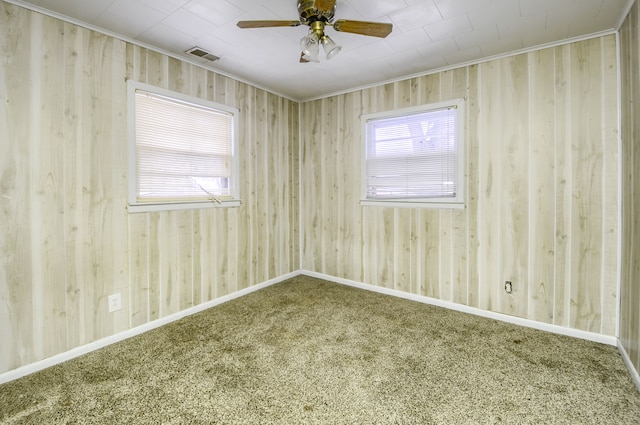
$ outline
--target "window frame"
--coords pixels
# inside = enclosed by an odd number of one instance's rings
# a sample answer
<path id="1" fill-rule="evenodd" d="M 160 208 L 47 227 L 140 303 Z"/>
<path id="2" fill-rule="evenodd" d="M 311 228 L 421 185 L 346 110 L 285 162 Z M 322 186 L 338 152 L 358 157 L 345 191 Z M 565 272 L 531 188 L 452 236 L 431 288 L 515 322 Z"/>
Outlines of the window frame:
<path id="1" fill-rule="evenodd" d="M 465 208 L 465 181 L 466 177 L 465 166 L 465 149 L 466 143 L 465 124 L 465 98 L 439 102 L 361 115 L 361 155 L 362 160 L 361 173 L 361 197 L 360 204 L 366 206 L 406 207 L 419 208 L 460 209 Z M 456 194 L 455 198 L 451 197 L 427 198 L 397 198 L 381 199 L 369 197 L 367 189 L 367 165 L 368 133 L 367 128 L 369 121 L 414 115 L 440 110 L 449 108 L 456 108 L 456 141 L 457 177 Z"/>
<path id="2" fill-rule="evenodd" d="M 128 162 L 128 211 L 132 213 L 143 212 L 178 210 L 229 207 L 238 207 L 241 203 L 239 195 L 238 123 L 239 119 L 239 109 L 144 83 L 132 80 L 127 80 Z M 146 92 L 173 100 L 177 102 L 188 103 L 232 115 L 231 165 L 232 169 L 229 179 L 230 190 L 232 195 L 232 199 L 204 200 L 190 200 L 186 198 L 173 201 L 142 202 L 138 201 L 137 164 L 136 121 L 136 95 L 138 91 Z"/>

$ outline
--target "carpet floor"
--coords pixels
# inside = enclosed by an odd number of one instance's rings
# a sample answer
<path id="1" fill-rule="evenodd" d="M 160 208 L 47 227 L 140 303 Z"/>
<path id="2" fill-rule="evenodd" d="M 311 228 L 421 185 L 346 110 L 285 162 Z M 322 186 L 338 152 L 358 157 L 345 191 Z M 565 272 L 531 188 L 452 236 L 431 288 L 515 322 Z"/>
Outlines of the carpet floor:
<path id="1" fill-rule="evenodd" d="M 299 276 L 149 332 L 0 386 L 0 424 L 624 424 L 640 424 L 640 395 L 615 347 L 543 332 L 303 276 Z"/>

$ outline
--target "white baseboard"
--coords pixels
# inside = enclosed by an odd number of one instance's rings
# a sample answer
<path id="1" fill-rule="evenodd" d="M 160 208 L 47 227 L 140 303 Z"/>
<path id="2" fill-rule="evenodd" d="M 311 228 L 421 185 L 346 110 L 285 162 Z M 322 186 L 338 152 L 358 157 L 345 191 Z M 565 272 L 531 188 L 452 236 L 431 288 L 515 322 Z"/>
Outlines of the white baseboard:
<path id="1" fill-rule="evenodd" d="M 4 373 L 0 374 L 0 384 L 14 380 L 47 368 L 83 355 L 107 346 L 141 334 L 151 330 L 200 312 L 275 284 L 299 275 L 301 271 L 296 271 L 271 280 L 263 282 L 187 309 L 133 328 L 75 348 L 70 350 L 47 358 L 18 368 Z"/>
<path id="2" fill-rule="evenodd" d="M 610 336 L 549 324 L 490 311 L 451 302 L 405 292 L 364 283 L 306 270 L 302 270 L 301 274 L 371 291 L 445 308 L 505 322 L 558 334 L 569 336 L 613 346 L 617 346 L 618 339 L 614 336 Z"/>
<path id="3" fill-rule="evenodd" d="M 624 346 L 620 340 L 618 340 L 617 345 L 618 350 L 620 353 L 627 368 L 628 369 L 637 388 L 640 392 L 640 375 L 638 371 L 635 367 L 630 358 Z"/>

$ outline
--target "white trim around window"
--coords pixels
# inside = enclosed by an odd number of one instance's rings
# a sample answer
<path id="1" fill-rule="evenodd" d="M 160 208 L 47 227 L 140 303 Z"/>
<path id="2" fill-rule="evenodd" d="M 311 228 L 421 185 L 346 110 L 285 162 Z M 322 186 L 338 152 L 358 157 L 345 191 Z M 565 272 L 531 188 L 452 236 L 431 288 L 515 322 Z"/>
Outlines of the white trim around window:
<path id="1" fill-rule="evenodd" d="M 237 138 L 238 134 L 238 109 L 142 83 L 127 80 L 128 98 L 128 211 L 133 212 L 239 206 Z"/>
<path id="2" fill-rule="evenodd" d="M 362 190 L 361 205 L 371 205 L 395 207 L 440 208 L 464 209 L 464 192 L 465 172 L 464 168 L 465 132 L 465 105 L 464 98 L 448 101 L 364 115 L 361 117 L 362 129 Z"/>

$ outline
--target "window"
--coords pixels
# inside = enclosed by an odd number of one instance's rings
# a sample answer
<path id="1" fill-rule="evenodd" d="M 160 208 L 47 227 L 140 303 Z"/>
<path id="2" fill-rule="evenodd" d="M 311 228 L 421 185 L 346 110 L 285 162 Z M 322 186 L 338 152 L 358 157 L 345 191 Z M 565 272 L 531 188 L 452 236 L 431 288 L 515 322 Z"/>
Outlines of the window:
<path id="1" fill-rule="evenodd" d="M 129 211 L 135 212 L 239 205 L 238 194 L 238 175 L 237 156 L 235 151 L 236 135 L 237 109 L 128 80 L 129 122 Z"/>
<path id="2" fill-rule="evenodd" d="M 381 205 L 464 208 L 464 163 L 463 159 L 464 145 L 464 99 L 454 101 L 367 115 L 362 116 L 364 148 L 363 184 L 364 182 L 362 205 Z"/>

